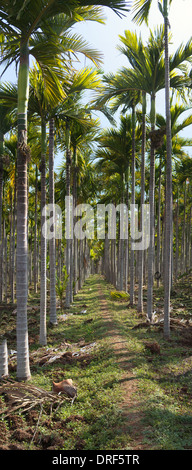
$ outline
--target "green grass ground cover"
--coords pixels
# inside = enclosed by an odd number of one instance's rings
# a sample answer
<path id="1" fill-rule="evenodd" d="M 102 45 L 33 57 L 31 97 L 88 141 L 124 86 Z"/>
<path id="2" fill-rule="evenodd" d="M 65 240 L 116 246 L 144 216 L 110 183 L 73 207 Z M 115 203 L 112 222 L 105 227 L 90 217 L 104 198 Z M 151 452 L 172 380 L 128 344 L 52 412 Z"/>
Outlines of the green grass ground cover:
<path id="1" fill-rule="evenodd" d="M 48 348 L 58 349 L 66 342 L 69 346 L 69 351 L 77 352 L 69 361 L 40 364 L 36 361 L 31 360 L 32 384 L 51 391 L 52 379 L 56 382 L 71 377 L 77 387 L 77 397 L 73 404 L 68 400 L 60 407 L 57 413 L 50 416 L 49 410 L 43 409 L 35 437 L 33 438 L 39 416 L 40 410 L 36 408 L 24 414 L 19 410 L 6 419 L 2 413 L 0 424 L 0 448 L 86 450 L 131 449 L 133 442 L 125 421 L 121 406 L 122 399 L 121 382 L 124 373 L 116 359 L 107 326 L 103 320 L 98 288 L 99 284 L 118 333 L 126 339 L 128 352 L 126 360 L 131 362 L 132 371 L 137 379 L 137 389 L 135 398 L 139 404 L 142 415 L 144 434 L 143 438 L 150 449 L 167 449 L 171 450 L 192 449 L 192 417 L 191 408 L 192 386 L 192 356 L 191 325 L 175 323 L 172 327 L 170 342 L 165 342 L 161 325 L 155 326 L 145 325 L 139 328 L 138 324 L 145 323 L 145 318 L 139 316 L 135 309 L 128 308 L 128 301 L 113 301 L 110 294 L 114 289 L 96 274 L 88 279 L 76 297 L 73 304 L 68 312 L 61 311 L 58 315 L 58 325 L 53 328 L 48 327 L 48 343 L 46 349 L 38 345 L 39 321 L 39 300 L 31 294 L 29 305 L 36 308 L 29 311 L 29 334 L 31 359 L 35 353 L 41 359 Z M 12 314 L 13 307 L 2 306 L 0 321 L 0 335 L 7 330 L 8 348 L 16 349 L 15 314 Z M 182 317 L 189 318 L 191 306 L 183 298 Z M 174 306 L 173 317 L 178 319 L 178 311 L 181 300 L 174 293 Z M 161 289 L 155 291 L 156 304 L 161 305 Z M 16 379 L 15 363 L 12 359 L 10 377 Z M 6 410 L 7 405 L 4 397 L 0 395 L 0 409 Z M 158 343 L 159 349 L 153 353 L 149 346 Z M 62 318 L 65 312 L 68 317 Z M 22 427 L 23 433 L 19 432 Z"/>

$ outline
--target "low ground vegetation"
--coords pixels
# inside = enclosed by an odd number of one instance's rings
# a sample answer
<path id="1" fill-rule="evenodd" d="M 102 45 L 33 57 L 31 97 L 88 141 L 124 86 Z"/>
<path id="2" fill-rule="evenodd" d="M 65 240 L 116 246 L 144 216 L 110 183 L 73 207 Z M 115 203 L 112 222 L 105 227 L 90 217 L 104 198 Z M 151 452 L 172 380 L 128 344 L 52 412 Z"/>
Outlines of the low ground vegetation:
<path id="1" fill-rule="evenodd" d="M 48 343 L 46 347 L 39 347 L 39 297 L 30 293 L 28 308 L 30 359 L 32 378 L 28 383 L 16 382 L 16 319 L 15 306 L 3 304 L 0 308 L 0 333 L 6 335 L 9 349 L 9 378 L 1 381 L 0 388 L 0 449 L 45 449 L 84 450 L 133 449 L 138 441 L 138 436 L 132 429 L 127 417 L 122 411 L 122 401 L 127 399 L 122 390 L 122 382 L 126 380 L 126 373 L 118 360 L 112 342 L 116 340 L 109 328 L 109 324 L 103 320 L 99 292 L 100 288 L 107 303 L 107 307 L 118 335 L 126 340 L 126 353 L 123 351 L 123 362 L 132 372 L 137 384 L 131 397 L 132 401 L 136 400 L 141 426 L 136 432 L 141 435 L 139 449 L 157 449 L 180 450 L 192 448 L 191 426 L 192 422 L 191 404 L 192 390 L 192 302 L 189 296 L 192 275 L 181 278 L 172 292 L 171 305 L 171 341 L 164 341 L 161 317 L 163 311 L 162 288 L 155 289 L 154 300 L 156 313 L 153 324 L 148 323 L 145 316 L 137 313 L 136 309 L 130 307 L 129 300 L 112 299 L 111 292 L 113 287 L 100 276 L 94 275 L 87 280 L 68 311 L 59 310 L 57 326 L 52 327 L 48 326 Z M 78 392 L 74 400 L 64 395 L 55 395 L 52 391 L 52 381 L 57 382 L 71 378 Z"/>

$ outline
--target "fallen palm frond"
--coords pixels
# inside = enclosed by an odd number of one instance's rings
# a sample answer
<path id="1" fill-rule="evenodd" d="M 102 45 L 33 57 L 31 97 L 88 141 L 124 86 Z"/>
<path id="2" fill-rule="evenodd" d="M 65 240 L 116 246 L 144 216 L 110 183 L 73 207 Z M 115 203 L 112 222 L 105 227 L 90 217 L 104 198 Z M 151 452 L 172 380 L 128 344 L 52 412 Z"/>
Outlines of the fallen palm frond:
<path id="1" fill-rule="evenodd" d="M 56 395 L 55 393 L 44 390 L 31 384 L 16 382 L 12 383 L 8 382 L 0 386 L 0 395 L 2 395 L 7 405 L 8 411 L 4 409 L 4 410 L 0 412 L 0 416 L 3 415 L 3 419 L 7 417 L 15 411 L 20 410 L 20 413 L 25 413 L 33 408 L 38 407 L 44 408 L 49 407 L 50 414 L 55 413 L 62 404 L 67 400 L 71 400 L 68 396 L 62 395 Z"/>

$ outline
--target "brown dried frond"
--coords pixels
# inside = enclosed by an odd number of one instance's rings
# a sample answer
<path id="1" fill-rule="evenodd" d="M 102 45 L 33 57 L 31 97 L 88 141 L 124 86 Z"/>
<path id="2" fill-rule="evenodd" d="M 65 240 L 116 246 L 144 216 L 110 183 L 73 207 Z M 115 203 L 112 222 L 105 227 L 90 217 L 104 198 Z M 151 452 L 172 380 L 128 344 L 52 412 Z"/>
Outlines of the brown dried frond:
<path id="1" fill-rule="evenodd" d="M 149 134 L 149 136 L 153 144 L 156 149 L 162 146 L 164 141 L 164 137 L 166 134 L 166 128 L 164 125 L 162 128 L 155 130 L 151 131 Z"/>

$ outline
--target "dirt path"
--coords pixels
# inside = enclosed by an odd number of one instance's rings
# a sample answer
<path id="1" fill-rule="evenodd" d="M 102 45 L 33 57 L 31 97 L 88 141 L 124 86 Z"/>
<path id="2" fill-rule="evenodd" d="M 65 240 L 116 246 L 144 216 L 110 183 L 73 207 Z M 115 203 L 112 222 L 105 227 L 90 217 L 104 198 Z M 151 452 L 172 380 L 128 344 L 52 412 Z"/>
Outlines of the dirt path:
<path id="1" fill-rule="evenodd" d="M 132 372 L 133 365 L 130 360 L 128 362 L 129 352 L 126 339 L 123 337 L 115 327 L 112 316 L 107 307 L 107 302 L 104 297 L 100 283 L 98 286 L 102 315 L 108 329 L 108 337 L 114 350 L 117 362 L 124 372 L 121 382 L 122 405 L 121 406 L 122 412 L 127 421 L 127 425 L 124 425 L 123 433 L 128 433 L 132 440 L 131 450 L 145 450 L 150 448 L 144 441 L 146 428 L 142 422 L 143 414 L 141 410 L 141 404 L 135 397 L 135 393 L 137 390 L 137 380 L 138 380 Z"/>

